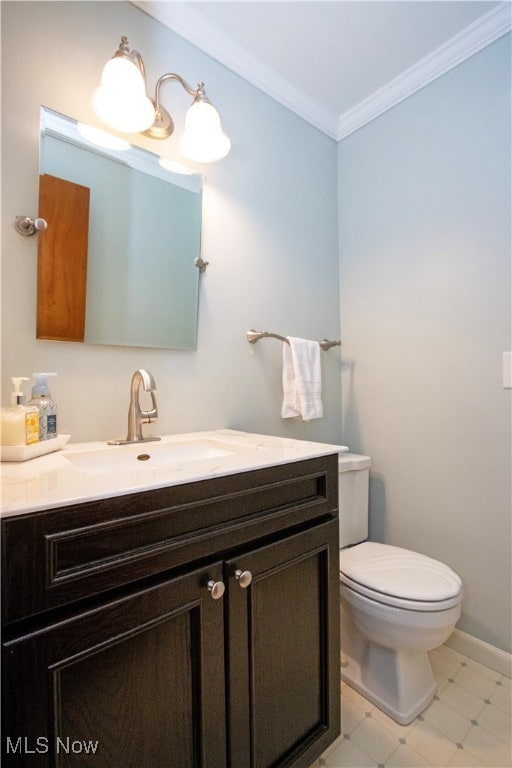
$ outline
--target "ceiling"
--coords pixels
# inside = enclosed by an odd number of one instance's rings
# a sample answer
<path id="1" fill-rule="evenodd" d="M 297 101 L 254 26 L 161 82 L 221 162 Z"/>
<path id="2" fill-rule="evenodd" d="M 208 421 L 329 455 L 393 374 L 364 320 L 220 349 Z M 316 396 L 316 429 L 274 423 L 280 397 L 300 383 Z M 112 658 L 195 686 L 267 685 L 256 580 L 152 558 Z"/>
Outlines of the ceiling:
<path id="1" fill-rule="evenodd" d="M 488 0 L 308 0 L 228 2 L 175 2 L 135 0 L 134 4 L 273 97 L 334 139 L 341 139 L 484 47 L 511 29 L 511 3 Z"/>

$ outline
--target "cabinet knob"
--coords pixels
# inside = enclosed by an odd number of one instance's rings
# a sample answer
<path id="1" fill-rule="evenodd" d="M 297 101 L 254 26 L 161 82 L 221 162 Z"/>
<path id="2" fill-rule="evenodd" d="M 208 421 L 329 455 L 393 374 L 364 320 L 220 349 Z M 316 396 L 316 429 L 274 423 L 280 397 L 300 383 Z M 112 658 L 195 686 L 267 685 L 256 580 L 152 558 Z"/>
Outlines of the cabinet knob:
<path id="1" fill-rule="evenodd" d="M 234 573 L 235 578 L 238 582 L 240 587 L 244 589 L 248 587 L 251 583 L 253 577 L 251 571 L 244 571 L 237 569 Z"/>
<path id="2" fill-rule="evenodd" d="M 207 587 L 211 594 L 211 597 L 215 600 L 221 599 L 225 591 L 225 587 L 224 582 L 220 581 L 208 580 Z"/>

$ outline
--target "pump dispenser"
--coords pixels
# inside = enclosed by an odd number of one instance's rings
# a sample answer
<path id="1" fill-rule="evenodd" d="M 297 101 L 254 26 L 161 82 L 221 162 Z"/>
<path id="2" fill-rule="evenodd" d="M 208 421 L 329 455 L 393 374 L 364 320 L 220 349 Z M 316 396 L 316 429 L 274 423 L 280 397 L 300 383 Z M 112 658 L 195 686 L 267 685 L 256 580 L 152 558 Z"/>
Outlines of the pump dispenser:
<path id="1" fill-rule="evenodd" d="M 10 405 L 24 405 L 25 401 L 25 395 L 21 389 L 21 381 L 29 381 L 28 377 L 13 377 L 11 378 L 13 390 L 10 396 Z"/>
<path id="2" fill-rule="evenodd" d="M 38 409 L 34 406 L 25 404 L 25 396 L 21 389 L 21 382 L 30 380 L 26 377 L 12 377 L 13 390 L 10 397 L 10 406 L 1 410 L 1 429 L 0 440 L 2 445 L 9 446 L 18 446 L 33 445 L 39 441 Z"/>
<path id="3" fill-rule="evenodd" d="M 55 438 L 57 437 L 57 406 L 52 397 L 48 386 L 47 379 L 58 375 L 54 372 L 50 373 L 32 373 L 37 382 L 32 388 L 32 398 L 28 404 L 34 406 L 38 409 L 39 417 L 39 440 L 42 441 Z"/>

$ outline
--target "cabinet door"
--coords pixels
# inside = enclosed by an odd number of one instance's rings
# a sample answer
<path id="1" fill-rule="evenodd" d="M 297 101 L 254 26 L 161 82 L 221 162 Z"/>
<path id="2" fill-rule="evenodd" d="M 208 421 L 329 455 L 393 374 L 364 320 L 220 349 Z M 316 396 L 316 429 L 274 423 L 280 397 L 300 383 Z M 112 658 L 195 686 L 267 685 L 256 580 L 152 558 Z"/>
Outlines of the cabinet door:
<path id="1" fill-rule="evenodd" d="M 309 766 L 340 733 L 338 522 L 332 521 L 227 562 L 225 579 L 229 596 L 228 607 L 228 749 L 232 768 L 267 768 L 281 766 Z"/>
<path id="2" fill-rule="evenodd" d="M 3 684 L 10 694 L 4 706 L 5 721 L 3 736 L 6 766 L 67 768 L 218 768 L 226 763 L 224 685 L 223 599 L 213 599 L 207 585 L 209 580 L 222 580 L 222 565 L 212 567 L 136 592 L 4 644 Z"/>

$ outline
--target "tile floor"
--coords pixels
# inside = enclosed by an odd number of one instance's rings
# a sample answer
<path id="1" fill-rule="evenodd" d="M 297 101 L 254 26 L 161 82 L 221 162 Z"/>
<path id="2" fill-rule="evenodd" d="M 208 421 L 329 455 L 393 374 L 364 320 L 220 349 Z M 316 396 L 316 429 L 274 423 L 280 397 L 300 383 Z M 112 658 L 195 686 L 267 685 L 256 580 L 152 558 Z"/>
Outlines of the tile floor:
<path id="1" fill-rule="evenodd" d="M 511 680 L 445 645 L 430 654 L 432 664 L 438 683 L 438 693 L 427 709 L 408 726 L 400 726 L 348 686 L 342 683 L 342 735 L 311 768 L 432 768 L 511 768 Z"/>

